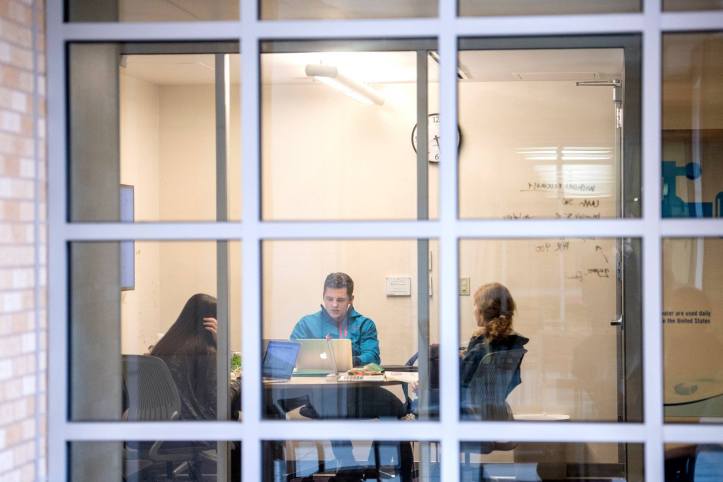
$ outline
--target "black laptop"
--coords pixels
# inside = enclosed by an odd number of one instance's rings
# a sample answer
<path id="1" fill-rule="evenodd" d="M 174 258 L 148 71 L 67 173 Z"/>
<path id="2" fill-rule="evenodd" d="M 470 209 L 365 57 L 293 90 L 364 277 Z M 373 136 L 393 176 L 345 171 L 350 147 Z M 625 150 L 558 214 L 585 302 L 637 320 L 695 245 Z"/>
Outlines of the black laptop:
<path id="1" fill-rule="evenodd" d="M 263 359 L 262 376 L 264 382 L 277 382 L 288 381 L 292 376 L 296 363 L 300 348 L 300 344 L 294 341 L 276 340 L 269 340 L 265 350 Z"/>

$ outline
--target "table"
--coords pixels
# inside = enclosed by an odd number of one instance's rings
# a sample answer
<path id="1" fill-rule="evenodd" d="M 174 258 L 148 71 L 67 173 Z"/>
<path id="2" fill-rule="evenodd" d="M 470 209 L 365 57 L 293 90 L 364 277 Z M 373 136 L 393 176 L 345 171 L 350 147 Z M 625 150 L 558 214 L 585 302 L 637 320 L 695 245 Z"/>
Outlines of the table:
<path id="1" fill-rule="evenodd" d="M 324 376 L 293 376 L 287 381 L 264 382 L 265 415 L 272 418 L 280 418 L 286 411 L 280 407 L 282 400 L 297 400 L 289 405 L 304 404 L 303 399 L 307 399 L 317 412 L 320 418 L 397 418 L 405 414 L 401 412 L 404 401 L 396 395 L 383 387 L 399 386 L 405 383 L 412 383 L 418 381 L 418 374 L 411 372 L 387 372 L 384 380 L 364 380 L 342 381 Z"/>

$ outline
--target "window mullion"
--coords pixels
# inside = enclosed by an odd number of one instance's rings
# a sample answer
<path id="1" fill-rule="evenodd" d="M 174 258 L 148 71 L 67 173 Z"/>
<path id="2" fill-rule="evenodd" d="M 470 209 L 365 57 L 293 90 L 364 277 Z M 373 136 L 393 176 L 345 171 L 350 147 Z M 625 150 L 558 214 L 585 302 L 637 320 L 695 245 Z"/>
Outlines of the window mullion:
<path id="1" fill-rule="evenodd" d="M 440 71 L 440 151 L 441 159 L 439 171 L 440 213 L 440 320 L 439 324 L 440 348 L 440 421 L 441 461 L 440 480 L 460 481 L 459 450 L 459 419 L 458 415 L 459 397 L 457 348 L 459 341 L 458 305 L 457 292 L 458 251 L 459 247 L 457 235 L 457 149 L 456 145 L 457 107 L 457 48 L 456 1 L 441 1 L 439 41 Z"/>
<path id="2" fill-rule="evenodd" d="M 68 341 L 67 297 L 68 289 L 67 264 L 67 251 L 62 228 L 67 218 L 65 198 L 67 194 L 66 185 L 66 164 L 67 140 L 65 135 L 66 123 L 65 57 L 66 51 L 62 36 L 63 9 L 62 2 L 48 2 L 46 6 L 47 28 L 46 34 L 47 84 L 47 138 L 48 200 L 62 200 L 58 202 L 48 202 L 48 287 L 48 364 L 47 368 L 48 386 L 47 422 L 48 426 L 48 473 L 53 475 L 61 482 L 65 482 L 67 477 L 66 463 L 67 457 L 67 445 L 64 437 L 67 424 L 68 388 Z"/>
<path id="3" fill-rule="evenodd" d="M 261 182 L 260 171 L 260 75 L 258 2 L 239 0 L 241 4 L 240 38 L 241 46 L 241 88 L 242 190 L 242 218 L 244 226 L 242 245 L 242 338 L 241 342 L 244 373 L 242 380 L 242 461 L 241 467 L 242 481 L 261 480 L 263 475 L 261 446 L 262 436 L 260 424 L 262 415 L 261 370 L 261 274 L 260 209 Z"/>
<path id="4" fill-rule="evenodd" d="M 644 4 L 645 14 L 645 26 L 643 38 L 643 90 L 645 94 L 642 99 L 643 127 L 642 131 L 643 175 L 643 219 L 645 226 L 643 242 L 643 363 L 644 422 L 646 429 L 645 462 L 645 480 L 664 480 L 663 457 L 663 412 L 662 381 L 663 377 L 662 330 L 660 315 L 662 311 L 661 278 L 661 266 L 662 260 L 660 230 L 661 205 L 660 201 L 661 115 L 661 41 L 660 20 L 661 0 L 646 0 Z"/>

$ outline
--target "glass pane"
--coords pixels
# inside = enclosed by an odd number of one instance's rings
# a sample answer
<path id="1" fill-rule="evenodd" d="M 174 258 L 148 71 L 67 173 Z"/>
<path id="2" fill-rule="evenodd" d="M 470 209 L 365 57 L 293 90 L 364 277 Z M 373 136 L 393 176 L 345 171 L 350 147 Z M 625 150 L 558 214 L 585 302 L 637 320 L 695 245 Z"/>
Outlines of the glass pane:
<path id="1" fill-rule="evenodd" d="M 385 418 L 394 419 L 437 418 L 439 411 L 438 335 L 438 242 L 421 239 L 417 240 L 313 241 L 267 241 L 263 243 L 263 287 L 264 387 L 265 417 L 277 419 L 352 419 Z"/>
<path id="2" fill-rule="evenodd" d="M 640 262 L 640 241 L 633 239 L 593 238 L 558 239 L 490 240 L 462 240 L 460 244 L 460 415 L 463 420 L 578 421 L 642 421 Z"/>
<path id="3" fill-rule="evenodd" d="M 485 39 L 464 39 L 460 42 L 459 69 L 462 74 L 458 82 L 460 127 L 463 139 L 459 153 L 460 217 L 518 219 L 538 218 L 581 219 L 636 217 L 640 215 L 639 98 L 639 37 L 593 37 Z"/>
<path id="4" fill-rule="evenodd" d="M 69 442 L 68 468 L 69 479 L 78 482 L 117 481 L 152 482 L 170 480 L 178 480 L 198 482 L 241 481 L 241 443 L 237 441 L 222 442 L 208 441 L 142 441 L 94 442 Z"/>
<path id="5" fill-rule="evenodd" d="M 369 19 L 392 18 L 425 17 L 433 17 L 437 15 L 438 4 L 437 0 L 396 0 L 392 1 L 384 0 L 259 0 L 259 16 L 263 20 L 328 19 Z"/>
<path id="6" fill-rule="evenodd" d="M 263 442 L 263 482 L 288 481 L 353 481 L 376 480 L 410 481 L 415 480 L 440 481 L 440 445 L 436 442 L 386 441 L 382 442 L 362 441 L 295 441 L 288 440 Z"/>
<path id="7" fill-rule="evenodd" d="M 409 40 L 400 42 L 384 41 L 350 42 L 303 42 L 263 43 L 261 56 L 262 96 L 262 217 L 269 220 L 390 220 L 435 218 L 437 213 L 438 148 L 434 130 L 438 125 L 438 67 L 434 41 Z M 429 143 L 420 147 L 417 139 L 418 119 L 428 130 Z"/>
<path id="8" fill-rule="evenodd" d="M 665 444 L 665 482 L 693 481 L 698 482 L 717 482 L 723 472 L 723 445 L 719 444 L 696 445 L 684 444 Z"/>
<path id="9" fill-rule="evenodd" d="M 206 44 L 192 43 L 170 44 L 71 44 L 69 48 L 70 221 L 207 221 L 240 219 L 240 138 L 239 65 L 238 42 Z"/>
<path id="10" fill-rule="evenodd" d="M 461 447 L 461 481 L 466 482 L 509 480 L 537 482 L 548 481 L 586 481 L 643 482 L 643 444 L 539 442 L 534 443 L 497 442 L 483 441 L 485 442 L 462 442 Z"/>
<path id="11" fill-rule="evenodd" d="M 720 355 L 723 351 L 723 299 L 720 294 L 723 287 L 723 238 L 682 238 L 678 239 L 665 239 L 663 243 L 663 312 L 665 369 L 664 386 L 665 413 L 666 421 L 691 423 L 702 422 L 723 423 L 723 359 Z"/>
<path id="12" fill-rule="evenodd" d="M 521 15 L 543 15 L 608 13 L 641 12 L 641 0 L 549 0 L 545 1 L 535 0 L 458 0 L 459 16 Z"/>
<path id="13" fill-rule="evenodd" d="M 723 32 L 687 34 L 663 34 L 663 60 L 662 203 L 662 216 L 704 218 L 723 216 L 723 160 L 720 155 L 723 145 Z"/>
<path id="14" fill-rule="evenodd" d="M 240 19 L 239 0 L 175 0 L 171 1 L 163 0 L 119 0 L 109 1 L 87 0 L 65 0 L 65 11 L 66 21 L 75 22 L 137 22 L 152 21 L 156 22 L 169 21 L 183 22 L 191 21 L 236 20 Z"/>
<path id="15" fill-rule="evenodd" d="M 113 420 L 146 421 L 238 419 L 240 410 L 240 374 L 233 370 L 240 361 L 234 355 L 240 351 L 240 242 L 123 241 L 119 242 L 72 242 L 69 247 L 70 283 L 70 419 L 75 420 Z"/>
<path id="16" fill-rule="evenodd" d="M 702 10 L 718 10 L 723 9 L 723 0 L 663 0 L 663 10 L 668 11 Z"/>

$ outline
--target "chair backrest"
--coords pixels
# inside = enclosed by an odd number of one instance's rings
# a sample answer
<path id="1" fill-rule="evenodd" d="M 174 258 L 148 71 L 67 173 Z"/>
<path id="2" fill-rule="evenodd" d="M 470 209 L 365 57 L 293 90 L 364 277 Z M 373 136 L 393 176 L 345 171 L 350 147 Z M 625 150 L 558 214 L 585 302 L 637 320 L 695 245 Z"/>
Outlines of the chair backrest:
<path id="1" fill-rule="evenodd" d="M 506 398 L 510 390 L 510 386 L 516 373 L 520 366 L 523 357 L 527 350 L 521 348 L 517 349 L 504 350 L 488 353 L 481 360 L 473 376 L 468 388 L 462 395 L 462 405 L 464 409 L 463 417 L 479 420 L 512 420 L 512 413 L 509 406 L 506 402 Z"/>
<path id="2" fill-rule="evenodd" d="M 142 355 L 123 355 L 123 380 L 128 402 L 127 418 L 131 421 L 154 421 L 173 420 L 180 417 L 181 403 L 178 391 L 169 369 L 163 360 L 157 357 Z"/>

